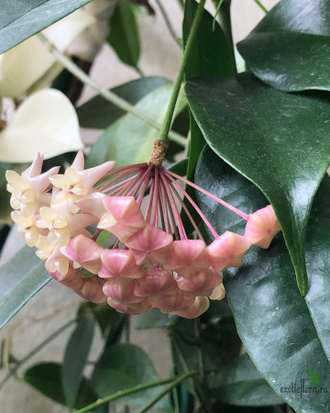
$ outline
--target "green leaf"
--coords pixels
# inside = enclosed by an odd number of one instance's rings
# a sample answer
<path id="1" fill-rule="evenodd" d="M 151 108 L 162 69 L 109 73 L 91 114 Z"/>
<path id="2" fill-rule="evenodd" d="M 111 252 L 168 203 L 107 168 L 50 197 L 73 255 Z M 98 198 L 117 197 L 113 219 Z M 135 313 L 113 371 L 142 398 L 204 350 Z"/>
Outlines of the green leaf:
<path id="1" fill-rule="evenodd" d="M 281 0 L 264 18 L 246 39 L 238 44 L 239 51 L 255 75 L 266 83 L 283 91 L 291 92 L 311 89 L 330 90 L 330 84 L 328 72 L 330 49 L 330 3 L 326 0 L 321 0 L 313 3 L 308 0 Z"/>
<path id="2" fill-rule="evenodd" d="M 295 383 L 300 386 L 303 379 L 308 386 L 309 380 L 306 369 L 313 366 L 317 367 L 321 377 L 329 377 L 330 373 L 330 333 L 329 328 L 330 318 L 329 243 L 330 218 L 328 212 L 328 200 L 330 196 L 330 178 L 325 177 L 315 198 L 309 224 L 306 242 L 306 256 L 310 287 L 309 291 L 305 298 L 300 295 L 293 276 L 294 272 L 282 235 L 278 234 L 267 251 L 255 246 L 251 247 L 245 257 L 243 267 L 229 269 L 225 275 L 225 285 L 228 299 L 233 311 L 238 332 L 246 349 L 257 368 L 275 391 L 279 394 L 296 410 L 302 413 L 312 411 L 316 413 L 326 413 L 330 400 L 330 393 L 304 393 L 302 399 L 298 393 L 281 393 L 281 389 Z M 249 213 L 263 207 L 268 203 L 258 188 L 220 159 L 207 147 L 203 152 L 196 171 L 196 180 L 198 184 L 240 209 Z M 242 219 L 207 197 L 203 195 L 198 197 L 201 208 L 219 233 L 228 230 L 243 234 L 246 223 Z"/>
<path id="3" fill-rule="evenodd" d="M 119 0 L 115 10 L 110 20 L 110 25 L 111 31 L 108 37 L 108 41 L 115 51 L 122 62 L 139 70 L 138 67 L 138 62 L 140 55 L 140 39 L 136 19 L 132 5 L 126 0 Z"/>
<path id="4" fill-rule="evenodd" d="M 104 129 L 106 128 L 126 113 L 125 111 L 119 108 L 111 102 L 98 95 L 76 109 L 77 111 L 80 126 L 87 128 Z M 170 81 L 164 77 L 152 76 L 150 77 L 143 77 L 123 84 L 112 89 L 112 92 L 134 105 L 145 96 L 157 88 L 169 83 Z"/>
<path id="5" fill-rule="evenodd" d="M 100 398 L 106 397 L 119 391 L 134 387 L 137 385 L 151 383 L 159 380 L 159 377 L 150 358 L 142 349 L 135 345 L 126 343 L 128 344 L 115 344 L 106 348 L 96 365 L 91 380 L 92 385 L 94 390 Z M 120 399 L 120 403 L 141 406 L 147 404 L 163 390 L 161 386 L 138 392 Z M 168 398 L 165 397 L 156 405 L 158 410 L 167 411 L 171 411 Z"/>
<path id="6" fill-rule="evenodd" d="M 283 229 L 283 233 L 292 259 L 301 293 L 305 295 L 308 290 L 304 251 L 305 237 L 309 214 L 314 195 L 330 163 L 330 144 L 328 129 L 330 103 L 326 96 L 318 94 L 308 95 L 289 95 L 265 86 L 250 73 L 244 73 L 230 80 L 222 81 L 214 79 L 189 81 L 186 87 L 187 98 L 193 113 L 208 143 L 217 154 L 261 189 L 273 206 Z"/>
<path id="7" fill-rule="evenodd" d="M 225 35 L 219 24 L 215 22 L 215 30 L 213 30 L 213 16 L 206 10 L 204 10 L 198 29 L 194 38 L 193 44 L 188 58 L 185 73 L 185 79 L 188 80 L 202 75 L 213 76 L 221 78 L 226 78 L 235 74 L 235 63 Z M 204 138 L 194 120 L 192 118 L 190 130 L 191 134 L 189 161 L 187 172 L 188 179 L 190 179 L 198 160 L 199 155 L 205 144 Z M 186 44 L 188 37 L 198 5 L 195 0 L 186 0 L 185 5 L 183 24 L 182 28 L 184 45 Z"/>
<path id="8" fill-rule="evenodd" d="M 312 379 L 314 379 L 314 373 L 309 369 L 307 369 L 307 372 Z"/>
<path id="9" fill-rule="evenodd" d="M 15 46 L 24 40 L 37 33 L 59 20 L 81 7 L 89 3 L 92 0 L 73 0 L 66 2 L 55 0 L 18 0 L 14 3 L 9 0 L 4 0 L 1 5 L 0 28 L 0 39 L 1 37 L 0 54 L 1 54 Z"/>
<path id="10" fill-rule="evenodd" d="M 97 304 L 90 302 L 84 302 L 79 306 L 77 317 L 79 318 L 88 316 L 89 314 L 93 314 L 101 330 L 103 336 L 105 336 L 112 323 L 116 317 L 118 313 L 115 309 L 106 304 Z"/>
<path id="11" fill-rule="evenodd" d="M 241 406 L 269 406 L 283 403 L 282 398 L 277 395 L 260 374 L 247 354 L 243 354 L 235 359 L 229 364 L 222 369 L 220 373 L 212 377 L 209 386 L 211 387 L 212 395 L 219 401 L 226 404 Z"/>
<path id="12" fill-rule="evenodd" d="M 62 405 L 66 405 L 66 401 L 63 389 L 62 377 L 63 373 L 63 364 L 52 362 L 45 362 L 34 365 L 25 371 L 23 380 L 47 397 Z M 90 382 L 85 378 L 82 379 L 79 389 L 78 397 L 74 407 L 80 409 L 94 402 L 97 398 L 91 388 Z"/>
<path id="13" fill-rule="evenodd" d="M 108 160 L 117 160 L 117 166 L 136 163 L 144 162 L 149 160 L 153 145 L 159 134 L 158 130 L 150 126 L 138 118 L 130 114 L 126 115 L 112 124 L 101 136 L 94 146 L 90 154 L 87 158 L 87 165 L 90 167 L 104 162 Z M 173 88 L 173 84 L 168 84 L 154 90 L 142 99 L 136 106 L 137 109 L 145 113 L 156 121 L 161 124 L 163 121 L 172 92 Z M 177 108 L 177 114 L 181 111 L 187 102 L 185 100 L 181 94 Z"/>
<path id="14" fill-rule="evenodd" d="M 79 390 L 80 385 L 83 378 L 83 373 L 90 351 L 94 336 L 94 319 L 90 316 L 88 316 L 79 320 L 76 327 L 69 340 L 65 351 L 63 363 L 62 376 L 63 387 L 67 406 L 71 408 L 74 407 Z"/>
<path id="15" fill-rule="evenodd" d="M 35 254 L 35 250 L 25 246 L 6 263 L 0 267 L 0 330 L 34 295 L 52 279 L 45 269 L 45 263 L 41 261 Z"/>
<path id="16" fill-rule="evenodd" d="M 135 318 L 136 321 L 134 325 L 135 329 L 143 329 L 162 328 L 169 327 L 178 321 L 179 317 L 168 314 L 162 313 L 158 308 L 153 308 L 146 313 L 142 313 Z"/>

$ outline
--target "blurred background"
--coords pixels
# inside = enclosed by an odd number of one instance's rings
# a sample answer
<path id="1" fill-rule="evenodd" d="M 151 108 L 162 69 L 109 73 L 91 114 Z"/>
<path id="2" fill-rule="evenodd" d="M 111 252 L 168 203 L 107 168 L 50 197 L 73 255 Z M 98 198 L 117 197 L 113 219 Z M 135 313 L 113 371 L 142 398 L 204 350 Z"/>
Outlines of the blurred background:
<path id="1" fill-rule="evenodd" d="M 22 357 L 71 318 L 82 301 L 74 292 L 52 280 L 48 285 L 39 292 L 7 325 L 0 333 L 0 340 L 6 337 L 6 345 L 11 346 L 16 356 Z M 155 75 L 175 79 L 181 62 L 182 52 L 169 33 L 156 1 L 150 0 L 150 4 L 155 11 L 155 16 L 150 16 L 146 13 L 141 13 L 138 18 L 138 27 L 141 39 L 141 51 L 140 68 L 145 76 Z M 0 413 L 43 413 L 47 412 L 58 413 L 67 412 L 66 408 L 46 398 L 29 386 L 16 380 L 10 380 L 0 393 Z M 91 77 L 105 88 L 111 88 L 133 79 L 137 79 L 139 75 L 135 70 L 121 62 L 110 46 L 105 44 L 95 60 L 90 73 Z M 133 315 L 131 330 L 131 342 L 140 345 L 153 360 L 156 368 L 161 377 L 167 377 L 169 373 L 170 350 L 166 334 L 159 329 L 145 330 L 135 330 Z M 234 42 L 237 43 L 249 33 L 264 15 L 262 11 L 253 0 L 232 0 L 232 18 Z M 35 357 L 30 360 L 26 367 L 40 360 L 63 360 L 64 344 L 73 330 L 67 329 Z M 177 0 L 160 0 L 167 12 L 176 33 L 181 37 L 181 27 L 183 14 Z M 13 230 L 3 250 L 0 262 L 2 264 L 24 245 L 23 235 Z M 87 144 L 95 141 L 101 132 L 83 129 L 81 133 L 82 139 Z M 77 105 L 87 101 L 97 93 L 86 86 Z M 101 341 L 95 338 L 90 358 L 96 360 L 101 347 Z M 269 9 L 276 4 L 278 0 L 263 0 L 263 4 Z M 206 7 L 213 12 L 214 8 L 210 0 Z M 1 369 L 0 381 L 5 372 Z"/>

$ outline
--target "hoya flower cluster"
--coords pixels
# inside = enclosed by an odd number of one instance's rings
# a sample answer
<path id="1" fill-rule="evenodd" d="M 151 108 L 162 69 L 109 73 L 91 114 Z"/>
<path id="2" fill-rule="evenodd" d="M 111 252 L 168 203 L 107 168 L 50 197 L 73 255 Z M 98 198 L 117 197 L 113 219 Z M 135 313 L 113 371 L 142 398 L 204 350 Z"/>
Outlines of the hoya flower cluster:
<path id="1" fill-rule="evenodd" d="M 8 190 L 11 194 L 12 218 L 24 233 L 28 246 L 37 248 L 36 253 L 40 259 L 46 260 L 46 267 L 51 276 L 87 300 L 98 303 L 105 302 L 119 311 L 131 314 L 139 314 L 155 307 L 166 313 L 176 314 L 186 318 L 194 318 L 206 311 L 209 305 L 209 299 L 222 299 L 225 293 L 221 271 L 229 267 L 242 265 L 244 255 L 253 243 L 266 249 L 280 228 L 272 207 L 268 206 L 249 216 L 193 184 L 161 166 L 166 145 L 161 141 L 156 141 L 150 162 L 115 168 L 115 162 L 107 162 L 97 167 L 85 170 L 83 154 L 79 152 L 72 165 L 61 175 L 58 167 L 41 174 L 43 159 L 39 154 L 30 167 L 21 176 L 13 171 L 7 171 Z M 218 235 L 198 206 L 177 180 L 194 187 L 227 207 L 247 220 L 245 236 L 226 231 L 223 235 Z M 193 206 L 216 239 L 210 245 L 206 244 L 194 219 L 183 201 L 183 196 Z M 180 214 L 180 209 L 185 211 L 195 229 L 196 239 L 188 239 Z M 104 229 L 116 237 L 110 248 L 101 247 L 96 241 Z M 147 203 L 142 208 L 142 202 L 147 194 Z"/>

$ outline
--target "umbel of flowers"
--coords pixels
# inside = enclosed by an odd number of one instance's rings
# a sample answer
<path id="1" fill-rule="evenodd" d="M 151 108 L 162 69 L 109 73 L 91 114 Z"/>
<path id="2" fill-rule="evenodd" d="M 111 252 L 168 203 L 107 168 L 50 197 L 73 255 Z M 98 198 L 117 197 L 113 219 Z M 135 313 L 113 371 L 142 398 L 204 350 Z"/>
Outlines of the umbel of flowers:
<path id="1" fill-rule="evenodd" d="M 115 162 L 107 162 L 94 168 L 84 170 L 84 157 L 82 152 L 78 153 L 73 163 L 63 174 L 59 174 L 59 167 L 52 168 L 47 172 L 41 173 L 43 158 L 40 153 L 30 167 L 20 175 L 13 171 L 7 171 L 8 190 L 11 194 L 12 218 L 25 235 L 27 246 L 36 247 L 36 254 L 41 260 L 45 260 L 47 270 L 52 277 L 87 300 L 99 303 L 106 302 L 120 312 L 139 314 L 155 307 L 166 313 L 176 314 L 186 318 L 196 318 L 209 308 L 209 299 L 222 299 L 225 295 L 221 271 L 229 267 L 241 266 L 244 255 L 253 243 L 267 249 L 280 226 L 270 205 L 249 215 L 242 212 L 187 180 L 166 169 L 162 165 L 167 144 L 156 140 L 150 162 L 120 167 L 115 167 Z M 198 206 L 179 182 L 192 186 L 228 208 L 247 221 L 245 235 L 243 236 L 227 231 L 221 235 L 217 233 Z M 183 200 L 183 196 L 192 205 L 214 236 L 214 241 L 207 246 L 197 225 Z M 197 239 L 188 239 L 180 214 L 180 209 L 185 211 L 195 230 Z M 98 237 L 104 229 L 116 237 L 110 248 L 104 248 L 97 243 Z M 142 202 L 147 193 L 147 204 L 141 209 Z"/>

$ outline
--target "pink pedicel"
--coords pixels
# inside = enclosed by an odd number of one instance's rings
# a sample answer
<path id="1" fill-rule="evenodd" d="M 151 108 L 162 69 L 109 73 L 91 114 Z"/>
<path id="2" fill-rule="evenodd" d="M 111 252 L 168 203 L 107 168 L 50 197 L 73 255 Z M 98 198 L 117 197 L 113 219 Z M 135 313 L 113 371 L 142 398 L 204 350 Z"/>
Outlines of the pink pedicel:
<path id="1" fill-rule="evenodd" d="M 238 234 L 227 231 L 226 232 L 213 241 L 207 248 L 211 263 L 214 271 L 218 272 L 230 267 L 239 267 L 242 265 L 244 256 L 246 252 L 251 246 L 251 242 L 244 237 Z"/>
<path id="2" fill-rule="evenodd" d="M 68 258 L 75 263 L 84 268 L 93 274 L 98 274 L 101 268 L 101 254 L 104 249 L 91 239 L 83 235 L 79 235 L 76 237 L 71 239 L 70 243 L 65 246 L 60 248 L 61 253 Z"/>
<path id="3" fill-rule="evenodd" d="M 129 278 L 133 279 L 140 278 L 146 273 L 143 267 L 136 264 L 133 254 L 130 250 L 123 250 L 117 249 L 111 250 L 107 249 L 102 251 L 101 258 L 102 264 L 101 268 L 99 272 L 99 276 L 103 278 Z"/>
<path id="4" fill-rule="evenodd" d="M 173 241 L 173 236 L 158 228 L 148 224 L 146 227 L 137 232 L 127 240 L 126 245 L 132 252 L 138 265 L 158 263 L 161 264 L 165 264 L 168 260 L 170 248 Z"/>
<path id="5" fill-rule="evenodd" d="M 115 162 L 111 161 L 84 171 L 84 155 L 80 150 L 71 166 L 62 175 L 58 166 L 42 174 L 43 155 L 38 154 L 31 166 L 21 175 L 14 171 L 6 171 L 7 190 L 11 193 L 12 218 L 18 226 L 18 230 L 24 233 L 27 244 L 31 247 L 36 247 L 36 256 L 45 261 L 46 269 L 53 278 L 86 300 L 96 303 L 107 303 L 119 312 L 135 315 L 145 312 L 154 307 L 165 313 L 169 313 L 190 319 L 198 317 L 208 309 L 210 300 L 221 300 L 226 296 L 221 271 L 229 267 L 242 265 L 244 256 L 252 243 L 267 249 L 275 234 L 280 231 L 280 226 L 270 205 L 249 215 L 180 176 L 162 167 L 166 146 L 163 141 L 156 141 L 150 161 L 134 165 L 115 167 Z M 188 185 L 201 192 L 247 221 L 245 235 L 243 236 L 227 231 L 219 235 L 194 200 L 181 185 Z M 207 245 L 186 203 L 190 204 L 215 240 Z M 181 215 L 180 209 L 185 212 L 195 231 L 195 239 L 188 239 Z M 106 239 L 111 245 L 99 246 L 100 239 Z M 142 206 L 144 196 L 148 196 L 146 204 Z"/>
<path id="6" fill-rule="evenodd" d="M 268 205 L 267 207 L 261 209 L 250 215 L 249 219 L 247 223 L 245 232 L 245 236 L 252 244 L 256 244 L 262 248 L 267 249 L 275 235 L 282 229 L 277 219 L 274 211 L 272 206 Z"/>
<path id="7" fill-rule="evenodd" d="M 168 294 L 177 289 L 177 283 L 173 276 L 173 273 L 161 268 L 154 267 L 146 271 L 145 276 L 136 281 L 135 288 L 135 292 L 136 296 L 144 297 L 157 296 Z"/>
<path id="8" fill-rule="evenodd" d="M 211 265 L 210 259 L 209 259 L 205 242 L 202 240 L 197 240 L 183 239 L 185 240 L 174 241 L 172 245 L 169 253 L 169 257 L 167 262 L 164 266 L 164 268 L 175 271 L 184 277 L 189 278 L 193 274 L 200 268 L 209 268 Z"/>

